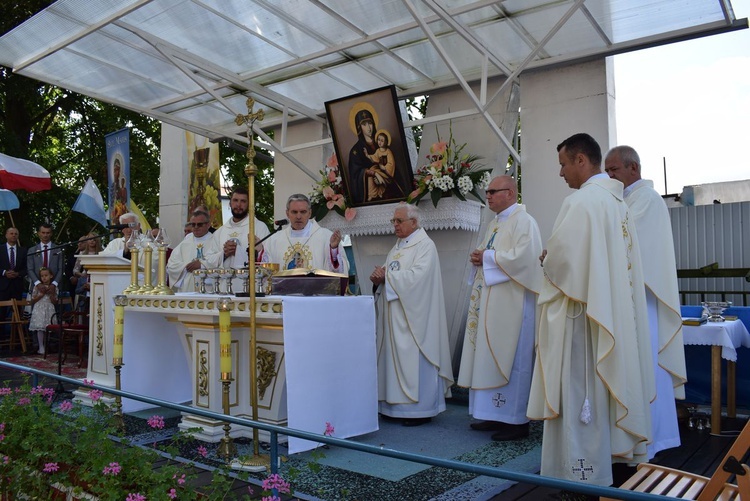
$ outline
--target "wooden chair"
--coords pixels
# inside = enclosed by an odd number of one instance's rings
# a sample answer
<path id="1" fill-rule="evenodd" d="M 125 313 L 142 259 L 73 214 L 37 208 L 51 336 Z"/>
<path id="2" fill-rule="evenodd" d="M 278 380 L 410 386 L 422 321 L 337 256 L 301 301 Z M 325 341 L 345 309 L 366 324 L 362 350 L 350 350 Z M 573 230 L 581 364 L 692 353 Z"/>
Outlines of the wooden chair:
<path id="1" fill-rule="evenodd" d="M 18 332 L 16 326 L 14 312 L 14 302 L 13 298 L 12 299 L 0 301 L 0 312 L 3 312 L 2 318 L 0 318 L 0 329 L 3 326 L 8 326 L 8 330 L 9 332 L 7 338 L 0 340 L 0 346 L 7 347 L 11 350 L 13 350 L 18 342 Z M 23 344 L 22 349 L 25 353 L 26 349 Z"/>
<path id="2" fill-rule="evenodd" d="M 30 299 L 20 299 L 22 300 L 13 299 L 13 316 L 17 333 L 24 353 L 27 353 L 27 346 L 33 346 L 33 342 L 30 337 L 30 333 L 28 329 L 29 323 L 29 317 L 24 315 L 25 308 L 31 304 Z"/>
<path id="3" fill-rule="evenodd" d="M 746 457 L 750 449 L 750 421 L 748 421 L 717 469 L 710 478 L 683 471 L 648 463 L 639 464 L 636 473 L 622 485 L 620 489 L 666 496 L 676 498 L 703 501 L 726 500 L 750 501 L 750 468 L 746 462 Z M 731 476 L 735 476 L 735 484 L 729 483 Z M 600 498 L 605 501 L 612 498 Z"/>
<path id="4" fill-rule="evenodd" d="M 58 349 L 62 350 L 63 364 L 67 359 L 69 352 L 66 348 L 71 346 L 76 349 L 72 353 L 78 356 L 78 368 L 82 367 L 84 358 L 84 347 L 87 343 L 89 330 L 88 317 L 88 312 L 85 312 L 69 309 L 65 306 L 72 304 L 72 299 L 69 297 L 60 299 L 63 301 L 62 312 L 62 321 L 58 321 L 58 314 L 53 315 L 52 323 L 48 325 L 45 331 L 45 351 L 44 358 L 46 359 L 51 350 L 50 340 L 56 340 Z"/>

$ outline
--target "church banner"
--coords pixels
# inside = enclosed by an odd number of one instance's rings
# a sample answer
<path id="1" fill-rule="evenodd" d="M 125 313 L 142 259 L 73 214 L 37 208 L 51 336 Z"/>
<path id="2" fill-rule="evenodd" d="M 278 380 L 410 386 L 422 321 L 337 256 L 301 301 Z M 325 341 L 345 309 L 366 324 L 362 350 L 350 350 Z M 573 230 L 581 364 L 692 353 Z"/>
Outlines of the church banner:
<path id="1" fill-rule="evenodd" d="M 111 224 L 118 224 L 120 216 L 128 212 L 128 208 L 130 197 L 130 171 L 129 148 L 129 129 L 125 128 L 105 136 L 108 171 L 108 197 L 109 215 Z"/>
<path id="2" fill-rule="evenodd" d="M 220 195 L 221 186 L 220 181 L 220 160 L 219 145 L 215 143 L 210 143 L 208 139 L 186 130 L 186 142 L 189 173 L 188 185 L 188 218 L 197 207 L 204 206 L 209 214 L 212 228 L 219 228 L 223 223 Z"/>

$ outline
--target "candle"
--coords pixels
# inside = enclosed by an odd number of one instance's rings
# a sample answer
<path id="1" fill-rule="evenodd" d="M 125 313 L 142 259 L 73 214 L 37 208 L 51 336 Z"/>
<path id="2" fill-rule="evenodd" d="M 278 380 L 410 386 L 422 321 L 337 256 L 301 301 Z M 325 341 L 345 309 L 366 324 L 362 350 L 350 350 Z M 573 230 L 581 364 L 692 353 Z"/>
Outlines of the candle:
<path id="1" fill-rule="evenodd" d="M 113 358 L 113 365 L 122 365 L 123 353 L 124 316 L 124 307 L 128 298 L 123 295 L 119 295 L 115 297 L 115 308 L 114 331 Z"/>
<path id="2" fill-rule="evenodd" d="M 218 303 L 219 315 L 219 325 L 220 365 L 220 371 L 222 374 L 222 378 L 227 377 L 231 377 L 232 368 L 231 347 L 231 322 L 230 318 L 231 302 L 230 298 L 221 298 Z"/>

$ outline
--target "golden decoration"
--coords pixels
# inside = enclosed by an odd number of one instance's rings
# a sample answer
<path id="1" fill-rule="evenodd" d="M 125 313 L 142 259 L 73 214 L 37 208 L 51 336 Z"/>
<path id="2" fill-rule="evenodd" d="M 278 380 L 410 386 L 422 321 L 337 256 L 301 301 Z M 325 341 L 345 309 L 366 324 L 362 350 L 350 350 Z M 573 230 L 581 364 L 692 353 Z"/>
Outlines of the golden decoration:
<path id="1" fill-rule="evenodd" d="M 98 296 L 97 301 L 97 327 L 96 346 L 97 350 L 96 352 L 97 356 L 103 356 L 104 340 L 104 330 L 102 321 L 103 313 L 103 305 L 101 296 Z"/>
<path id="2" fill-rule="evenodd" d="M 258 393 L 261 400 L 264 398 L 265 392 L 268 387 L 273 381 L 277 374 L 276 367 L 276 353 L 261 347 L 257 347 L 257 368 L 259 373 L 258 380 Z"/>
<path id="3" fill-rule="evenodd" d="M 199 356 L 198 386 L 198 391 L 200 396 L 204 397 L 209 395 L 208 386 L 209 386 L 208 371 L 208 362 L 207 353 L 205 349 L 200 351 Z"/>

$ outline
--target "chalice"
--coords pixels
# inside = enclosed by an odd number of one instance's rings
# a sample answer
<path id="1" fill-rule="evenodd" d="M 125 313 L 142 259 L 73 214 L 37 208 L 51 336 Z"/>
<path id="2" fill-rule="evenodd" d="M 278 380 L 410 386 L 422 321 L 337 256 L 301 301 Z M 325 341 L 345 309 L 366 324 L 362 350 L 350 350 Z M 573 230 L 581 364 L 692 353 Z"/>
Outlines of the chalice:
<path id="1" fill-rule="evenodd" d="M 246 268 L 240 269 L 235 270 L 235 276 L 242 281 L 242 294 L 246 296 L 248 292 L 248 288 L 249 270 Z"/>
<path id="2" fill-rule="evenodd" d="M 226 289 L 225 293 L 228 294 L 233 295 L 234 293 L 232 289 L 232 281 L 235 275 L 236 270 L 231 268 L 219 269 L 219 278 L 226 281 Z"/>
<path id="3" fill-rule="evenodd" d="M 256 294 L 263 296 L 271 293 L 271 281 L 270 279 L 272 275 L 279 271 L 279 263 L 256 263 Z"/>
<path id="4" fill-rule="evenodd" d="M 205 283 L 206 275 L 207 270 L 203 269 L 198 269 L 193 271 L 193 273 L 195 280 L 195 287 L 196 291 L 202 294 L 206 293 Z"/>

